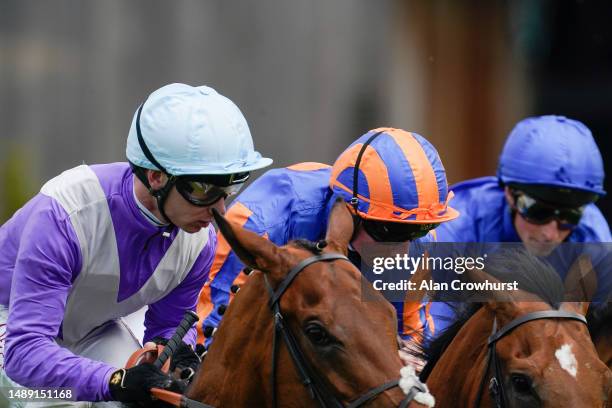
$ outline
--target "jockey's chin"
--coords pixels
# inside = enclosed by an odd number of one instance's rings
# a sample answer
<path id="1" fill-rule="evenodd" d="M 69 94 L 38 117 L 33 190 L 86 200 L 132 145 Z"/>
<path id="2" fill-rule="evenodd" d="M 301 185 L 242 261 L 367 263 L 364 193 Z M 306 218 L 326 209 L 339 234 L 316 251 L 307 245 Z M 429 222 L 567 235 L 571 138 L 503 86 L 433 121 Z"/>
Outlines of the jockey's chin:
<path id="1" fill-rule="evenodd" d="M 179 226 L 182 230 L 188 233 L 196 233 L 200 231 L 200 230 L 209 226 L 211 222 L 203 221 L 197 221 L 183 226 Z"/>
<path id="2" fill-rule="evenodd" d="M 541 257 L 546 257 L 560 244 L 556 242 L 544 241 L 528 240 L 524 242 L 524 244 L 527 250 L 534 255 Z"/>

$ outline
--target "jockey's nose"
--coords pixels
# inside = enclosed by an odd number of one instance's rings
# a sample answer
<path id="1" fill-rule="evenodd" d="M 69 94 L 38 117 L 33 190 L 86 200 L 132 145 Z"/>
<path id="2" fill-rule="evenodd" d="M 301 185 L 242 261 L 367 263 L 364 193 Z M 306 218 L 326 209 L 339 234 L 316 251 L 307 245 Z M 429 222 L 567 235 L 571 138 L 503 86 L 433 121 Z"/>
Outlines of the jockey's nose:
<path id="1" fill-rule="evenodd" d="M 558 225 L 556 220 L 552 220 L 546 224 L 539 226 L 540 232 L 542 237 L 545 241 L 550 242 L 557 240 L 559 234 Z"/>
<path id="2" fill-rule="evenodd" d="M 209 207 L 209 211 L 211 216 L 213 215 L 212 212 L 212 208 L 215 208 L 221 215 L 225 215 L 226 211 L 225 200 L 225 198 L 223 197 Z"/>

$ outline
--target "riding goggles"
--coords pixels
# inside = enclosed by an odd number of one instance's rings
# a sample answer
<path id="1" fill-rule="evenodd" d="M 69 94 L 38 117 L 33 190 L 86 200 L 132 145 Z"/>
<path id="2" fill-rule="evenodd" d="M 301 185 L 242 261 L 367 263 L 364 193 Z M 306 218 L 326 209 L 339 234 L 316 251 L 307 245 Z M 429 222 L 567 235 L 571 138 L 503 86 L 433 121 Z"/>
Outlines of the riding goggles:
<path id="1" fill-rule="evenodd" d="M 365 230 L 376 242 L 400 242 L 413 241 L 426 235 L 433 229 L 440 225 L 436 223 L 430 224 L 417 224 L 393 222 L 389 222 L 375 221 L 364 219 L 363 224 Z"/>
<path id="2" fill-rule="evenodd" d="M 537 200 L 523 193 L 515 195 L 515 203 L 514 207 L 519 214 L 527 221 L 533 224 L 540 225 L 548 224 L 552 220 L 556 220 L 560 230 L 573 230 L 579 223 L 585 207 L 584 206 L 576 207 L 558 207 L 547 204 Z"/>
<path id="3" fill-rule="evenodd" d="M 238 193 L 250 176 L 249 172 L 226 175 L 205 175 L 183 176 L 178 176 L 175 183 L 177 191 L 190 203 L 194 205 L 203 207 L 212 205 L 222 198 L 226 198 Z"/>

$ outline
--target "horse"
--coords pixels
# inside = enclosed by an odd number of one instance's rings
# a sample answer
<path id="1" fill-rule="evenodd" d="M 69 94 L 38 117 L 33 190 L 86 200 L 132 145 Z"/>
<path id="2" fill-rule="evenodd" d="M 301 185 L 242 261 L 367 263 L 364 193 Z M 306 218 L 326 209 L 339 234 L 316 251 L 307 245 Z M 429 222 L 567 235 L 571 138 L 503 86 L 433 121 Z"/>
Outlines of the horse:
<path id="1" fill-rule="evenodd" d="M 425 345 L 420 355 L 427 363 L 420 375 L 421 381 L 427 381 L 429 387 L 436 397 L 438 406 L 467 407 L 604 407 L 612 395 L 612 372 L 600 361 L 587 329 L 585 315 L 588 302 L 563 302 L 564 288 L 554 270 L 525 251 L 520 251 L 498 262 L 489 262 L 488 273 L 476 270 L 471 277 L 475 281 L 496 280 L 493 276 L 500 276 L 512 271 L 512 277 L 519 282 L 520 291 L 492 293 L 490 299 L 482 304 L 463 304 L 464 311 L 458 310 L 458 320 L 435 340 Z"/>
<path id="2" fill-rule="evenodd" d="M 346 258 L 348 245 L 353 229 L 353 220 L 343 201 L 339 200 L 333 205 L 325 240 L 314 243 L 298 239 L 280 248 L 262 237 L 228 221 L 215 211 L 214 217 L 221 233 L 248 268 L 249 277 L 228 308 L 202 364 L 185 395 L 189 399 L 216 407 L 313 407 L 357 407 L 365 404 L 372 407 L 420 407 L 433 406 L 433 398 L 409 368 L 402 365 L 398 352 L 395 308 L 368 284 L 363 284 L 360 271 Z M 362 291 L 368 291 L 367 296 L 375 301 L 364 301 Z M 401 369 L 404 375 L 398 384 Z"/>

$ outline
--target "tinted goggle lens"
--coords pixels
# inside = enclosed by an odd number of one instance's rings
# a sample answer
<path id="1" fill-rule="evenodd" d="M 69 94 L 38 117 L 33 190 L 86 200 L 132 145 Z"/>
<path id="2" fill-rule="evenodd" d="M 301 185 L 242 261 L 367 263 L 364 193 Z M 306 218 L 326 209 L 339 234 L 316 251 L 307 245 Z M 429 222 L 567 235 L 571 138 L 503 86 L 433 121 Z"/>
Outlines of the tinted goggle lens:
<path id="1" fill-rule="evenodd" d="M 515 206 L 518 213 L 528 221 L 534 224 L 541 225 L 549 223 L 553 219 L 557 221 L 560 229 L 571 229 L 576 227 L 581 219 L 584 207 L 570 208 L 564 208 L 554 207 L 538 201 L 524 194 L 515 197 Z"/>
<path id="2" fill-rule="evenodd" d="M 244 184 L 243 183 L 230 185 L 223 187 L 209 183 L 186 179 L 179 179 L 176 184 L 177 189 L 186 200 L 197 206 L 207 206 L 215 203 L 222 198 L 226 198 L 238 193 Z"/>
<path id="3" fill-rule="evenodd" d="M 400 223 L 363 220 L 363 224 L 366 231 L 376 242 L 401 242 L 412 241 L 428 234 L 428 232 L 438 226 L 440 224 L 416 224 Z"/>

